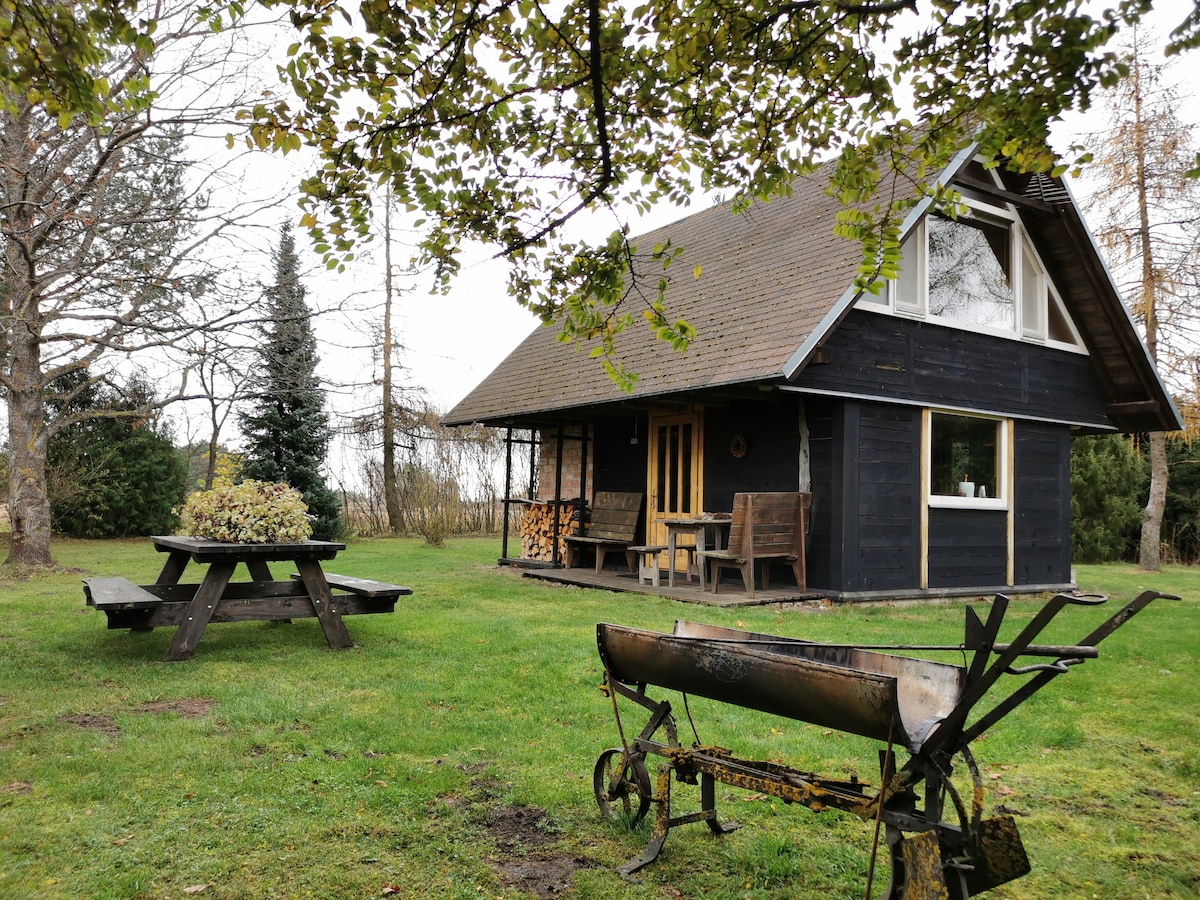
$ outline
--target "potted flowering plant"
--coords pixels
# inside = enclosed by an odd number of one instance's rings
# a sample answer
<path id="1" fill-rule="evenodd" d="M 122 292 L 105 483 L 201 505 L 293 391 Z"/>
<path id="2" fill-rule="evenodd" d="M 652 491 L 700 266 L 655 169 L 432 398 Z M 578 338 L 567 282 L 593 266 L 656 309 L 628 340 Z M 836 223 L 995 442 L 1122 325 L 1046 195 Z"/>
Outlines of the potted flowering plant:
<path id="1" fill-rule="evenodd" d="M 286 484 L 248 480 L 235 484 L 223 484 L 206 491 L 197 491 L 188 496 L 179 512 L 181 533 L 191 536 L 216 541 L 236 543 L 292 543 L 306 541 L 312 533 L 310 518 L 300 492 Z"/>

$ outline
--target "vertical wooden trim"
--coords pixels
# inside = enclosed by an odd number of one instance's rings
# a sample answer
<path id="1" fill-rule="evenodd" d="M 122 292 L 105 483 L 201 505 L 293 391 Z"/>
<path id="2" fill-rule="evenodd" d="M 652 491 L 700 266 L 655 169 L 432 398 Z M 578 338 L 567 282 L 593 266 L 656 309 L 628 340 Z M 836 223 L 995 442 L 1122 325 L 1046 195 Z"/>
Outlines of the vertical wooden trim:
<path id="1" fill-rule="evenodd" d="M 932 412 L 928 407 L 921 410 L 920 471 L 920 505 L 918 587 L 926 590 L 929 586 L 929 500 L 931 489 L 931 432 Z"/>
<path id="2" fill-rule="evenodd" d="M 1005 495 L 1007 499 L 1007 585 L 1012 587 L 1015 583 L 1015 513 L 1016 499 L 1015 464 L 1015 425 L 1013 419 L 1005 419 L 1004 423 L 1005 439 Z"/>
<path id="3" fill-rule="evenodd" d="M 802 492 L 811 492 L 812 487 L 811 456 L 811 442 L 804 396 L 799 396 L 797 400 L 798 414 L 798 436 L 799 440 L 798 475 L 798 490 Z"/>

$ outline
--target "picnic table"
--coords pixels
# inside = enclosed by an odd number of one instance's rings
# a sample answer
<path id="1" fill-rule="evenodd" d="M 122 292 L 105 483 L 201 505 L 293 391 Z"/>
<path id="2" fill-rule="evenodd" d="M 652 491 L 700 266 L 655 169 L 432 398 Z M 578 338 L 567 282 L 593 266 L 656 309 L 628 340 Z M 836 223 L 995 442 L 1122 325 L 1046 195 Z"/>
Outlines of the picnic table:
<path id="1" fill-rule="evenodd" d="M 392 612 L 397 598 L 413 592 L 407 587 L 323 572 L 321 563 L 335 558 L 346 544 L 322 541 L 283 543 L 229 543 L 182 536 L 156 536 L 151 539 L 157 552 L 169 554 L 156 581 L 153 585 L 137 585 L 125 578 L 92 578 L 83 582 L 87 602 L 108 616 L 108 627 L 144 631 L 163 626 L 178 626 L 163 661 L 189 660 L 210 622 L 258 620 L 289 621 L 294 618 L 317 617 L 330 648 L 343 649 L 354 646 L 342 619 L 344 615 Z M 200 583 L 180 583 L 186 568 L 191 562 L 207 567 Z M 297 573 L 279 581 L 272 575 L 270 564 L 282 562 L 292 563 Z M 251 580 L 234 582 L 233 575 L 238 566 L 243 565 Z"/>

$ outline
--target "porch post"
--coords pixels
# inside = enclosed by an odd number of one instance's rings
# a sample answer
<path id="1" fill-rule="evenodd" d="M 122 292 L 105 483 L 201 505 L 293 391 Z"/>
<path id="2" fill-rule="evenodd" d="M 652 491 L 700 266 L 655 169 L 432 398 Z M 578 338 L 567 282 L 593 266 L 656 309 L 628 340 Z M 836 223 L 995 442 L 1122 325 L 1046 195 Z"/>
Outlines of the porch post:
<path id="1" fill-rule="evenodd" d="M 581 503 L 586 502 L 587 492 L 588 433 L 590 428 L 586 422 L 581 425 L 581 467 L 579 479 L 579 498 Z"/>
<path id="2" fill-rule="evenodd" d="M 512 434 L 513 430 L 510 425 L 506 431 L 506 459 L 505 482 L 503 501 L 502 550 L 502 559 L 508 559 L 508 542 L 510 518 L 509 514 L 511 493 L 512 475 Z"/>
<path id="3" fill-rule="evenodd" d="M 538 465 L 541 443 L 541 429 L 534 429 L 530 428 L 529 450 L 529 480 L 525 499 L 533 500 L 536 496 L 536 487 L 538 479 Z"/>
<path id="4" fill-rule="evenodd" d="M 561 502 L 562 470 L 562 462 L 564 442 L 563 424 L 560 422 L 557 429 L 556 446 L 556 457 L 554 503 L 552 521 L 552 565 L 556 567 L 560 566 L 559 553 L 559 506 Z"/>

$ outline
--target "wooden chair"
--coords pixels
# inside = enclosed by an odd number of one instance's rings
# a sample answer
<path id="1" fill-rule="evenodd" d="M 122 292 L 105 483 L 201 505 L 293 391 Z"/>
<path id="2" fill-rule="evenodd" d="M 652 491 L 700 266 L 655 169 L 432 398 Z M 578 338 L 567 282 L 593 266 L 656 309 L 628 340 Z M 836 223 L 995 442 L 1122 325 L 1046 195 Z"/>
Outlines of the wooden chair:
<path id="1" fill-rule="evenodd" d="M 636 492 L 597 491 L 591 506 L 591 515 L 584 534 L 565 537 L 566 551 L 566 568 L 576 567 L 580 550 L 586 545 L 595 549 L 595 572 L 600 573 L 603 567 L 606 553 L 611 550 L 620 550 L 625 552 L 627 564 L 631 572 L 637 571 L 637 553 L 632 549 L 636 544 L 636 536 L 644 494 Z"/>
<path id="2" fill-rule="evenodd" d="M 759 492 L 735 494 L 728 548 L 721 550 L 703 550 L 696 554 L 702 570 L 710 563 L 712 567 L 711 581 L 714 594 L 718 592 L 721 570 L 734 567 L 740 571 L 748 597 L 754 597 L 754 566 L 756 561 L 762 563 L 762 589 L 769 589 L 769 569 L 773 563 L 785 563 L 791 566 L 800 593 L 806 591 L 805 539 L 808 528 L 808 513 L 811 503 L 811 492 Z"/>

